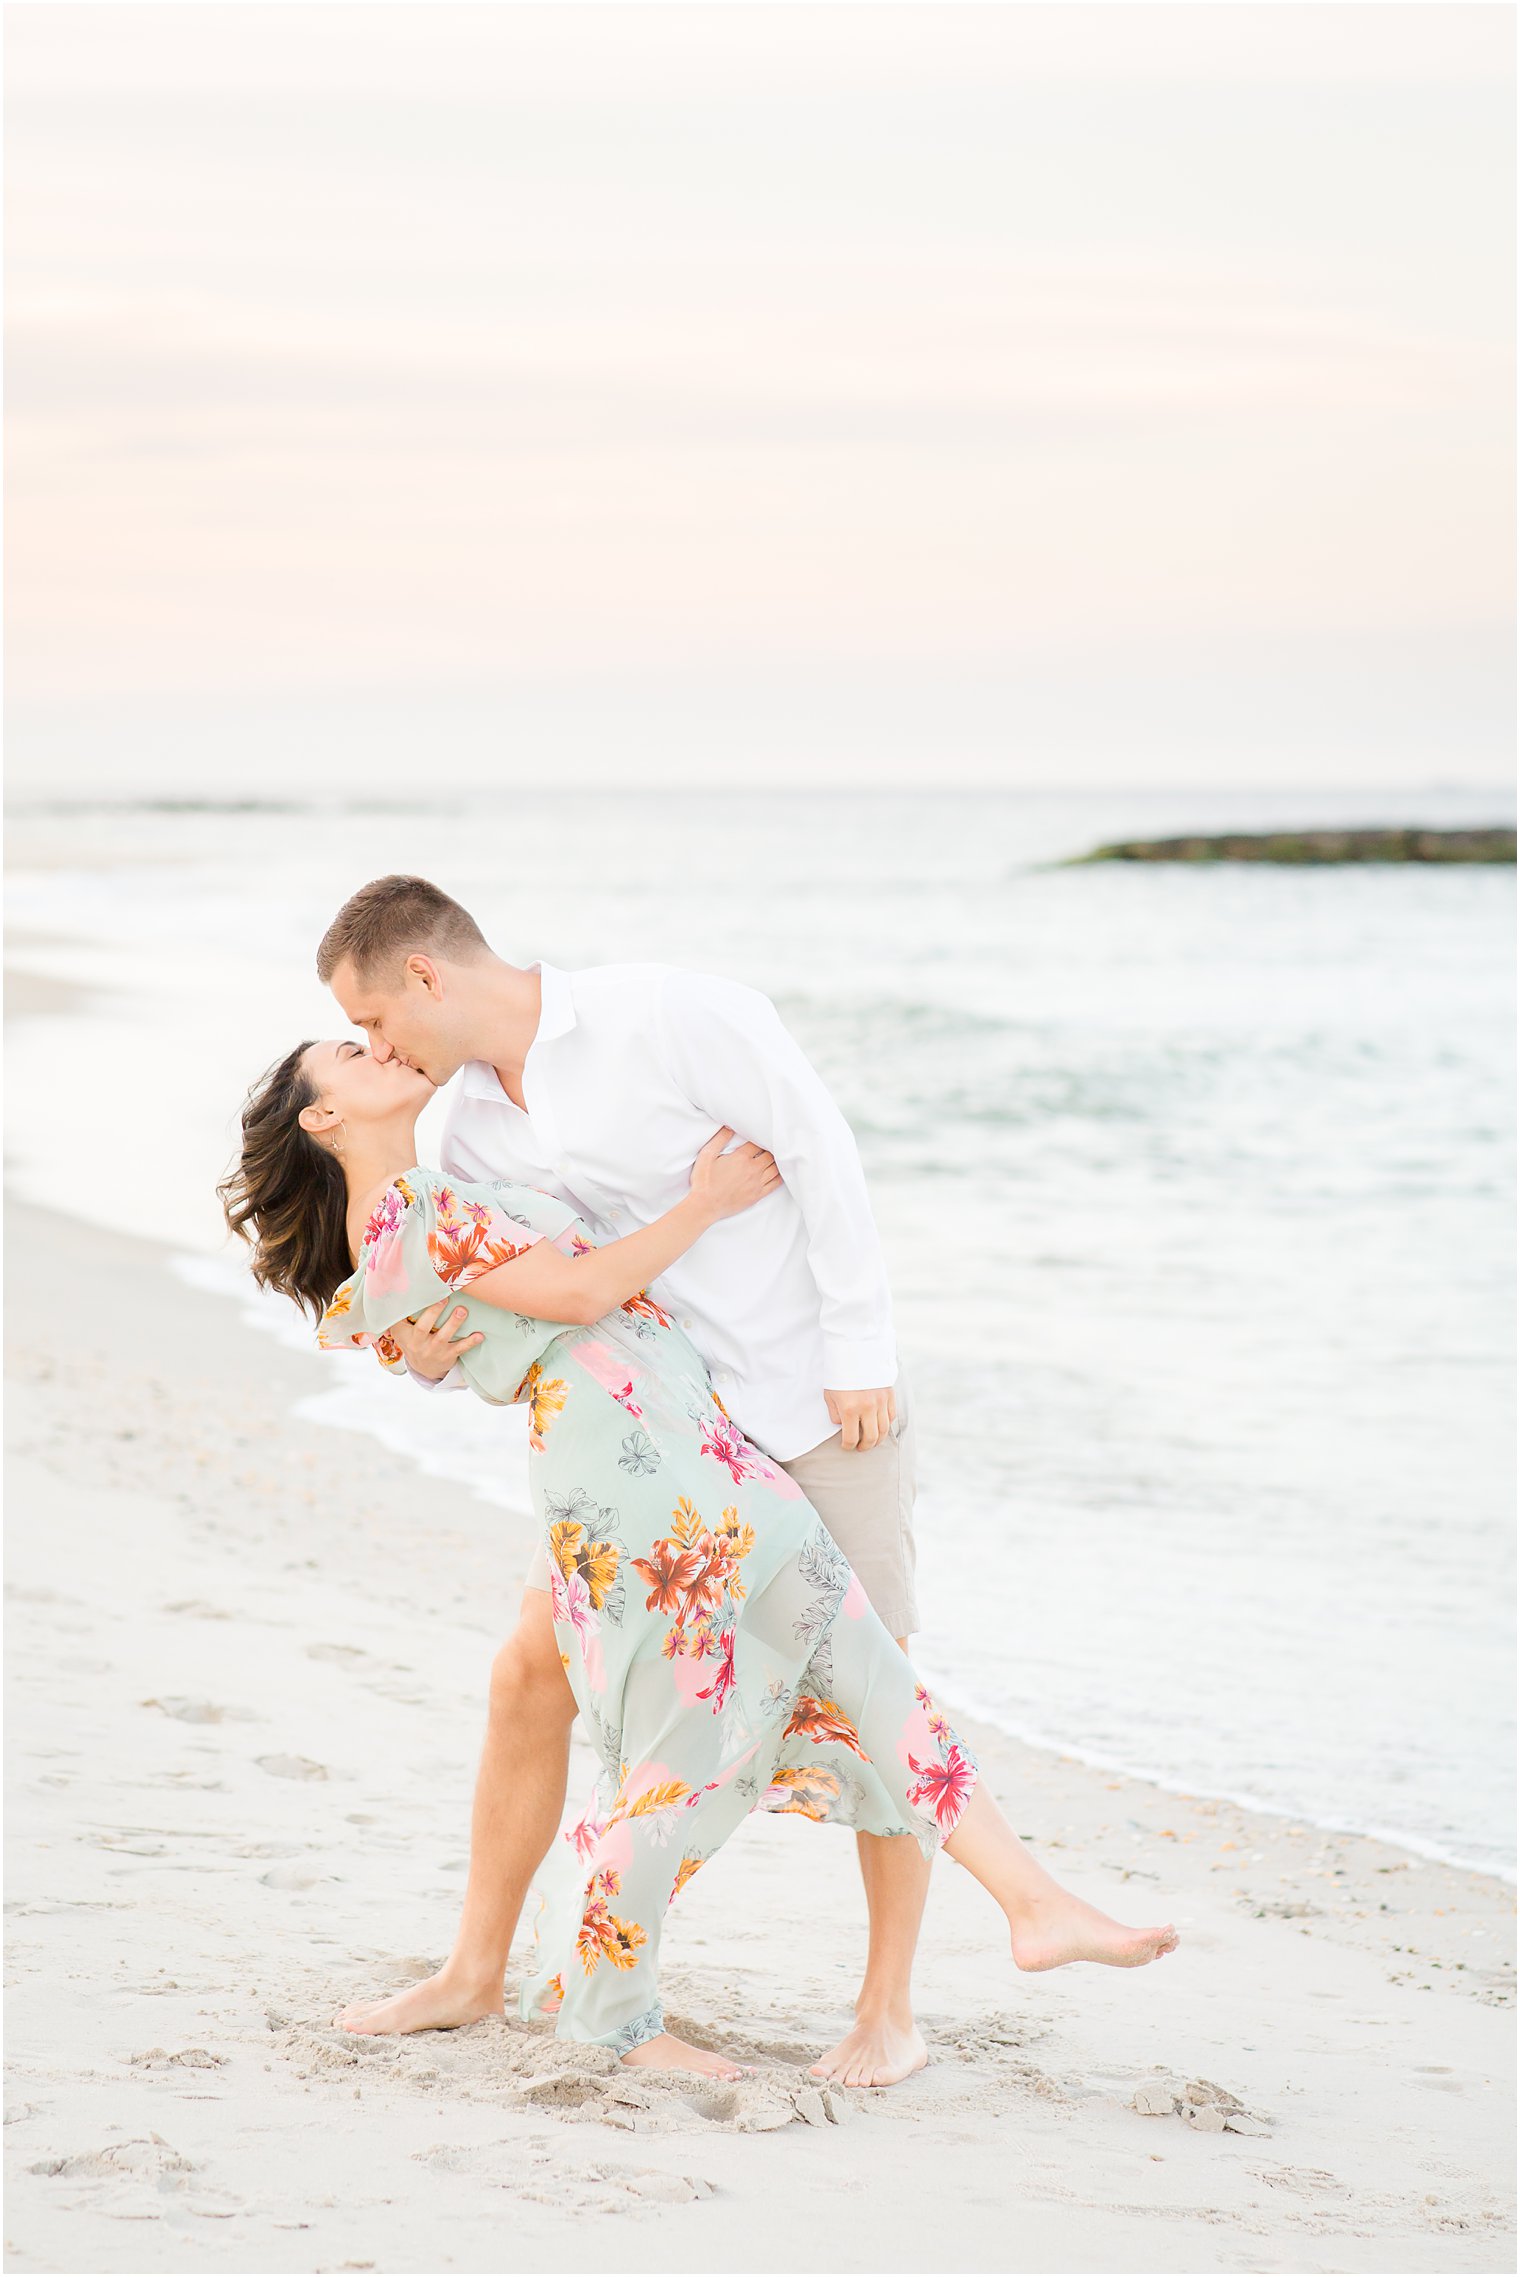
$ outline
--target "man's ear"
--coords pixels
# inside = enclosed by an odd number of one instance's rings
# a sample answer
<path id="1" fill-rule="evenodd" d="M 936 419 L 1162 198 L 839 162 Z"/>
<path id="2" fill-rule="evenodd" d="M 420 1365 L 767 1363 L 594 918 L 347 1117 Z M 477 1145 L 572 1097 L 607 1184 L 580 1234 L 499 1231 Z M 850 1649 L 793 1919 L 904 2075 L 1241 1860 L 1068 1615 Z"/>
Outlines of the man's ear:
<path id="1" fill-rule="evenodd" d="M 406 960 L 405 971 L 409 982 L 419 986 L 426 993 L 436 999 L 441 999 L 444 992 L 442 977 L 436 964 L 424 954 L 415 953 Z"/>

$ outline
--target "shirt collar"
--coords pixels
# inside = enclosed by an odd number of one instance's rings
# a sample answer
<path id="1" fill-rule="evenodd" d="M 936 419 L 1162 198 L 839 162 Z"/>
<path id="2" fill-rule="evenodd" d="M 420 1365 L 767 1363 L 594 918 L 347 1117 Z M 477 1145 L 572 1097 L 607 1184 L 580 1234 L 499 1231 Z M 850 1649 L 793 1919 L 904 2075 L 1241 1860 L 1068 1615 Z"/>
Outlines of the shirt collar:
<path id="1" fill-rule="evenodd" d="M 541 960 L 536 966 L 527 969 L 539 971 L 541 986 L 541 1014 L 534 1040 L 535 1044 L 553 1040 L 565 1034 L 576 1025 L 576 1015 L 570 979 L 566 973 Z"/>
<path id="2" fill-rule="evenodd" d="M 530 1049 L 568 1033 L 576 1024 L 576 1014 L 569 975 L 544 960 L 526 969 L 539 972 L 541 987 L 540 1019 Z M 466 1062 L 462 1074 L 462 1087 L 467 1096 L 498 1101 L 506 1096 L 492 1064 L 485 1061 Z"/>

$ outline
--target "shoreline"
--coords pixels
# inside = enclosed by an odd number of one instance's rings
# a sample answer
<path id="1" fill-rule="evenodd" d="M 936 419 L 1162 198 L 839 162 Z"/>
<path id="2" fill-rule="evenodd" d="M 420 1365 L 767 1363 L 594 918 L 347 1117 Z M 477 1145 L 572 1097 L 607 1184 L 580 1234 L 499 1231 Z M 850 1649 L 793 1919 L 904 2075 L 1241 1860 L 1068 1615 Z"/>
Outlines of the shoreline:
<path id="1" fill-rule="evenodd" d="M 897 2090 L 819 2097 L 805 2067 L 845 2021 L 864 1951 L 864 1905 L 841 1831 L 755 1814 L 671 1914 L 664 1976 L 673 2021 L 757 2067 L 738 2090 L 699 2095 L 675 2075 L 609 2073 L 606 2057 L 510 2022 L 358 2045 L 330 2028 L 335 2004 L 422 1975 L 447 1947 L 460 1892 L 489 1658 L 513 1616 L 531 1522 L 293 1411 L 324 1367 L 175 1277 L 167 1248 L 14 1203 L 11 1208 L 12 1962 L 10 2267 L 308 2270 L 359 2260 L 381 2269 L 1300 2270 L 1501 2270 L 1510 2266 L 1511 1890 L 1499 1879 L 1112 1773 L 958 1717 L 1018 1828 L 1060 1876 L 1125 1919 L 1176 1919 L 1182 1948 L 1148 1970 L 1011 1971 L 984 1895 L 943 1861 L 936 1869 L 916 1981 L 931 2067 Z M 1190 2082 L 1220 2098 L 1192 2124 L 1170 2100 Z M 52 1300 L 59 1286 L 90 1289 L 77 1319 Z M 571 1802 L 589 1782 L 590 1756 L 577 1745 Z"/>

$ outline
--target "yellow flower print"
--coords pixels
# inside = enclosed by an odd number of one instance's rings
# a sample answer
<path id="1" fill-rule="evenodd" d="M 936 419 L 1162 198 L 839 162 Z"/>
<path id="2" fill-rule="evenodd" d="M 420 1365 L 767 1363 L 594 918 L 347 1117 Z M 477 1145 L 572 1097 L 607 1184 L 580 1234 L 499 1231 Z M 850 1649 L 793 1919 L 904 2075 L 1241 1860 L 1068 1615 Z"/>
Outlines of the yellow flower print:
<path id="1" fill-rule="evenodd" d="M 568 1385 L 561 1379 L 544 1380 L 540 1363 L 535 1362 L 525 1376 L 519 1392 L 526 1386 L 529 1393 L 529 1445 L 535 1452 L 544 1453 L 544 1434 L 554 1417 L 564 1409 L 568 1396 Z"/>
<path id="2" fill-rule="evenodd" d="M 558 1565 L 563 1576 L 568 1580 L 577 1570 L 580 1553 L 586 1541 L 585 1529 L 575 1521 L 559 1520 L 550 1524 L 548 1535 L 549 1554 Z"/>
<path id="3" fill-rule="evenodd" d="M 556 1520 L 549 1527 L 548 1542 L 549 1552 L 567 1581 L 578 1572 L 585 1581 L 593 1610 L 601 1611 L 616 1582 L 621 1552 L 617 1545 L 607 1541 L 589 1541 L 584 1526 L 572 1520 Z"/>
<path id="4" fill-rule="evenodd" d="M 701 1857 L 687 1854 L 682 1859 L 676 1875 L 671 1895 L 671 1903 L 675 1899 L 690 1880 L 705 1862 Z"/>
<path id="5" fill-rule="evenodd" d="M 771 1787 L 790 1791 L 793 1798 L 790 1802 L 774 1805 L 777 1814 L 800 1813 L 820 1823 L 827 1819 L 829 1803 L 840 1795 L 841 1782 L 837 1774 L 822 1765 L 805 1765 L 796 1767 L 779 1766 L 772 1775 Z"/>

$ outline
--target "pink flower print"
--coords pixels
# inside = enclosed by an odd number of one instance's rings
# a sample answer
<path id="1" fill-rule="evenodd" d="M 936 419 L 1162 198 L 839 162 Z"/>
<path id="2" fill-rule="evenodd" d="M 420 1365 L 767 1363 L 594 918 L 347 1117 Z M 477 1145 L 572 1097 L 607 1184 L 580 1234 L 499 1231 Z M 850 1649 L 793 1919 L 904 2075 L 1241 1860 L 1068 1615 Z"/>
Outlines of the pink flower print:
<path id="1" fill-rule="evenodd" d="M 614 1400 L 636 1419 L 642 1419 L 643 1409 L 633 1399 L 633 1384 L 626 1359 L 599 1340 L 592 1339 L 579 1344 L 575 1350 L 575 1359 Z"/>
<path id="2" fill-rule="evenodd" d="M 600 1625 L 593 1607 L 587 1582 L 578 1570 L 567 1576 L 561 1571 L 550 1571 L 551 1612 L 555 1623 L 572 1627 L 580 1641 L 588 1681 L 595 1691 L 605 1688 L 605 1671 L 600 1640 Z"/>
<path id="3" fill-rule="evenodd" d="M 770 1467 L 727 1417 L 723 1416 L 715 1420 L 704 1420 L 701 1426 L 702 1452 L 712 1457 L 726 1468 L 737 1485 L 749 1477 L 766 1475 Z"/>
<path id="4" fill-rule="evenodd" d="M 695 1658 L 683 1654 L 672 1660 L 670 1672 L 677 1700 L 682 1708 L 693 1708 L 696 1702 L 709 1696 L 710 1687 L 704 1686 L 704 1676 L 709 1672 L 710 1662 L 702 1658 Z"/>
<path id="5" fill-rule="evenodd" d="M 594 1800 L 575 1824 L 566 1831 L 565 1838 L 583 1860 L 590 1861 L 606 1831 L 606 1820 L 598 1814 Z"/>
<path id="6" fill-rule="evenodd" d="M 389 1187 L 366 1225 L 365 1240 L 369 1250 L 365 1276 L 366 1296 L 384 1297 L 405 1293 L 407 1284 L 402 1235 L 405 1205 L 395 1187 Z"/>
<path id="7" fill-rule="evenodd" d="M 736 1684 L 735 1655 L 735 1630 L 726 1627 L 721 1633 L 719 1641 L 719 1665 L 711 1684 L 694 1695 L 699 1699 L 711 1699 L 714 1714 L 719 1713 Z"/>
<path id="8" fill-rule="evenodd" d="M 928 1805 L 944 1838 L 954 1831 L 974 1787 L 977 1773 L 956 1742 L 952 1741 L 942 1762 L 921 1763 L 910 1754 L 909 1767 L 919 1783 L 908 1789 L 908 1800 L 916 1805 Z"/>

